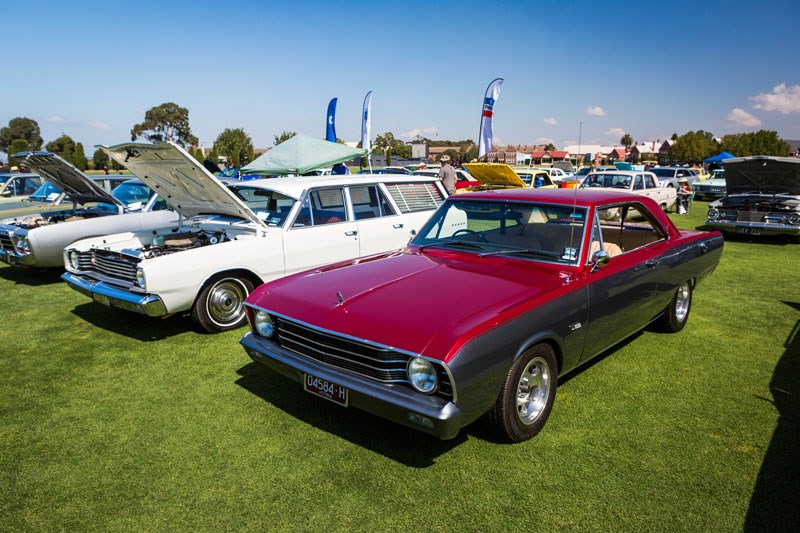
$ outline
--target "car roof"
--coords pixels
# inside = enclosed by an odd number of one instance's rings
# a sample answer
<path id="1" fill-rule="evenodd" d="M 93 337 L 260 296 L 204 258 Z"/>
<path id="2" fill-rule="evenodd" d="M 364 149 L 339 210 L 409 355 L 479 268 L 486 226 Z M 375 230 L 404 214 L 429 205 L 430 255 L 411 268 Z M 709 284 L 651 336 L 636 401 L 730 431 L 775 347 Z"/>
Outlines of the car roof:
<path id="1" fill-rule="evenodd" d="M 599 204 L 607 204 L 634 200 L 638 202 L 644 202 L 650 199 L 641 195 L 606 189 L 601 190 L 583 189 L 557 189 L 525 188 L 516 188 L 512 189 L 499 189 L 461 194 L 449 197 L 451 200 L 472 199 L 480 199 L 496 201 L 500 200 L 562 204 L 572 204 L 583 207 Z"/>
<path id="2" fill-rule="evenodd" d="M 429 183 L 439 181 L 435 177 L 429 176 L 406 174 L 353 174 L 349 175 L 318 176 L 302 177 L 281 177 L 242 181 L 234 180 L 220 180 L 227 185 L 250 186 L 272 190 L 291 197 L 299 198 L 305 190 L 313 188 L 357 185 L 369 185 L 379 183 Z"/>

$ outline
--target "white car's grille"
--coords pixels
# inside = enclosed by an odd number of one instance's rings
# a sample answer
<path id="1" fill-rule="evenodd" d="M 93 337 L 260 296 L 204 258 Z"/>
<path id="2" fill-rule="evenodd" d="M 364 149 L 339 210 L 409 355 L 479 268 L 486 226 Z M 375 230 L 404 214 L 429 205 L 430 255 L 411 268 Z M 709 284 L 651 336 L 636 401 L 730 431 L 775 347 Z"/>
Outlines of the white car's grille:
<path id="1" fill-rule="evenodd" d="M 133 283 L 135 282 L 136 269 L 139 262 L 137 259 L 114 252 L 99 250 L 91 250 L 84 252 L 78 252 L 78 269 L 82 272 L 95 272 L 107 277 Z"/>

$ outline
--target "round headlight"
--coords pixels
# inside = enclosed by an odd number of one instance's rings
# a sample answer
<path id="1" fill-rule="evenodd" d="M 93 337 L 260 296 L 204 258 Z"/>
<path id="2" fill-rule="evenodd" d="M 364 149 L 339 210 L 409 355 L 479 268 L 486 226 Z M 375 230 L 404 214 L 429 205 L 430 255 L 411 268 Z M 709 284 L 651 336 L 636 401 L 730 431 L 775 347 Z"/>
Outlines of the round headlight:
<path id="1" fill-rule="evenodd" d="M 795 213 L 791 215 L 790 215 L 788 220 L 790 224 L 795 225 L 800 225 L 800 213 Z"/>
<path id="2" fill-rule="evenodd" d="M 16 242 L 15 247 L 17 252 L 21 254 L 26 254 L 30 253 L 30 246 L 29 242 L 27 238 L 23 237 Z"/>
<path id="3" fill-rule="evenodd" d="M 79 255 L 77 251 L 73 250 L 69 252 L 69 261 L 72 268 L 77 270 L 80 268 L 79 259 Z"/>
<path id="4" fill-rule="evenodd" d="M 437 375 L 434 366 L 428 361 L 419 357 L 415 357 L 409 360 L 407 367 L 407 372 L 410 383 L 415 390 L 428 394 L 435 391 L 437 386 Z"/>
<path id="5" fill-rule="evenodd" d="M 708 219 L 715 220 L 719 218 L 719 212 L 716 208 L 712 208 L 708 210 L 707 217 Z"/>
<path id="6" fill-rule="evenodd" d="M 258 309 L 254 314 L 254 328 L 259 335 L 269 338 L 275 333 L 275 327 L 272 318 L 267 312 Z"/>
<path id="7" fill-rule="evenodd" d="M 145 289 L 146 285 L 145 275 L 142 269 L 141 268 L 137 268 L 136 273 L 136 283 L 140 288 Z"/>

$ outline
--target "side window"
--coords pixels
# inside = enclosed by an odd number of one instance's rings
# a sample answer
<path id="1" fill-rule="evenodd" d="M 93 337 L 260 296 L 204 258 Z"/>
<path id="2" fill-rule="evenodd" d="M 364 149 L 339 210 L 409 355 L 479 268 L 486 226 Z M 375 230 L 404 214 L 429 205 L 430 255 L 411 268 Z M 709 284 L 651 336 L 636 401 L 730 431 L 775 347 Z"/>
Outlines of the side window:
<path id="1" fill-rule="evenodd" d="M 350 195 L 356 220 L 361 220 L 371 218 L 377 218 L 396 214 L 394 210 L 381 190 L 376 184 L 370 186 L 350 187 Z"/>
<path id="2" fill-rule="evenodd" d="M 311 191 L 307 196 L 295 220 L 294 227 L 313 226 L 317 226 L 341 222 L 347 220 L 344 201 L 343 189 L 338 188 Z"/>
<path id="3" fill-rule="evenodd" d="M 155 202 L 152 207 L 152 211 L 158 211 L 170 209 L 167 203 L 163 198 L 159 197 L 158 196 Z"/>
<path id="4" fill-rule="evenodd" d="M 390 195 L 397 205 L 402 213 L 416 212 L 436 209 L 444 200 L 444 196 L 434 183 L 401 183 L 399 184 L 387 184 L 386 187 Z"/>
<path id="5" fill-rule="evenodd" d="M 634 186 L 634 190 L 640 190 L 644 189 L 644 185 L 643 180 L 641 175 L 636 175 L 635 177 Z"/>
<path id="6" fill-rule="evenodd" d="M 603 248 L 611 256 L 623 254 L 662 240 L 666 237 L 659 226 L 651 219 L 646 210 L 636 203 L 631 203 L 602 208 L 597 211 Z"/>
<path id="7" fill-rule="evenodd" d="M 655 181 L 652 175 L 645 175 L 645 178 L 646 188 L 656 188 Z"/>

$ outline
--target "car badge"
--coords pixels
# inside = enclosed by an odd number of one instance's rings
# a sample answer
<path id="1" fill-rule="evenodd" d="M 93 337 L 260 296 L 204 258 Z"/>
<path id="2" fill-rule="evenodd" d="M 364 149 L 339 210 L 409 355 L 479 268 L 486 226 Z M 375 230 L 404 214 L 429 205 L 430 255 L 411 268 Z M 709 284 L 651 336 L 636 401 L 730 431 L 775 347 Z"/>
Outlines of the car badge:
<path id="1" fill-rule="evenodd" d="M 337 291 L 336 295 L 338 303 L 338 305 L 339 305 L 343 304 L 344 300 L 344 298 L 341 292 Z"/>

